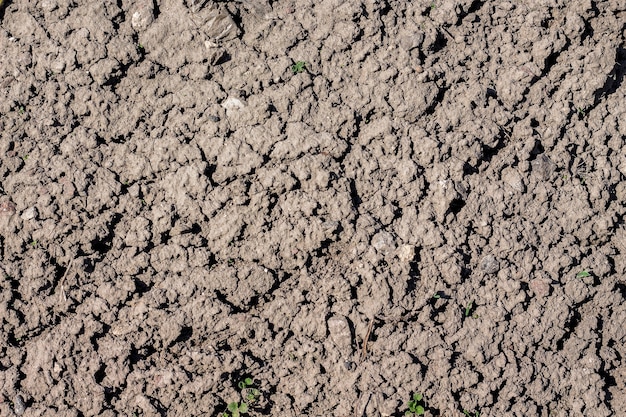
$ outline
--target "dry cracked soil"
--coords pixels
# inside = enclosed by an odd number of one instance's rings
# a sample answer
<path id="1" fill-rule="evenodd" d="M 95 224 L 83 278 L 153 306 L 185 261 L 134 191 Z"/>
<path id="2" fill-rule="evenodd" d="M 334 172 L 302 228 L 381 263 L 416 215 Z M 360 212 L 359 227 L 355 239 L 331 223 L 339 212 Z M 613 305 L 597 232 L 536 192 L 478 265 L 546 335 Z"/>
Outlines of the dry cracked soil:
<path id="1" fill-rule="evenodd" d="M 402 416 L 413 393 L 421 393 L 425 416 L 621 416 L 626 414 L 626 151 L 626 3 L 622 0 L 433 0 L 249 0 L 212 2 L 200 0 L 4 0 L 0 20 L 0 416 L 220 416 L 232 402 L 248 405 L 248 416 Z M 249 376 L 253 387 L 239 386 Z"/>

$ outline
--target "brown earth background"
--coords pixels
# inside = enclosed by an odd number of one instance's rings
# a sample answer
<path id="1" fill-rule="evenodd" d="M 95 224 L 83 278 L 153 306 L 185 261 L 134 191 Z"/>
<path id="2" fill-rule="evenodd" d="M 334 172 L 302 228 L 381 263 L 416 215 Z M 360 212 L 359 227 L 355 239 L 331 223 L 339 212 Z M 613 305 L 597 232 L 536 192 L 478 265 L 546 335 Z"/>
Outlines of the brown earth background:
<path id="1" fill-rule="evenodd" d="M 626 414 L 626 227 L 624 223 L 626 191 L 626 1 L 290 0 L 205 3 L 179 0 L 132 1 L 4 0 L 0 30 L 0 416 L 215 416 L 241 397 L 238 381 L 250 376 L 261 395 L 248 412 L 250 416 L 401 416 L 412 393 L 421 392 L 427 416 L 620 416 Z M 302 72 L 291 66 L 303 60 Z"/>

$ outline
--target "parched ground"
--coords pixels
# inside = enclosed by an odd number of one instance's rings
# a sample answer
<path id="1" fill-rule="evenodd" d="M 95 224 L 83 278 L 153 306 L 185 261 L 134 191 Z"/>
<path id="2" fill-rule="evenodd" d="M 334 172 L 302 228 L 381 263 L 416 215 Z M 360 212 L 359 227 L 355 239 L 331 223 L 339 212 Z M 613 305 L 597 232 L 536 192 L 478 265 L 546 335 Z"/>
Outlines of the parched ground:
<path id="1" fill-rule="evenodd" d="M 618 416 L 626 414 L 626 81 L 626 5 L 625 1 L 331 0 L 251 0 L 212 3 L 199 0 L 74 1 L 62 0 L 4 0 L 0 28 L 0 416 L 215 416 L 243 398 L 238 382 L 249 376 L 260 395 L 250 402 L 249 416 L 402 416 L 413 393 L 421 393 L 426 416 Z"/>

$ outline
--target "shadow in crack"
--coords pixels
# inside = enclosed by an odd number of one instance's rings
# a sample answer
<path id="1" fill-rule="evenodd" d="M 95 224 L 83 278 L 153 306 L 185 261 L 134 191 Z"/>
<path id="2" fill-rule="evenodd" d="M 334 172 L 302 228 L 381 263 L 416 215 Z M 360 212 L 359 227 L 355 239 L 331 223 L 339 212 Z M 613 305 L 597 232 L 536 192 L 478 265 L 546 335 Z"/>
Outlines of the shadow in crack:
<path id="1" fill-rule="evenodd" d="M 594 93 L 594 107 L 599 103 L 602 98 L 616 92 L 622 84 L 623 82 L 626 71 L 626 49 L 619 47 L 616 52 L 616 59 L 615 64 L 608 77 L 604 85 Z"/>

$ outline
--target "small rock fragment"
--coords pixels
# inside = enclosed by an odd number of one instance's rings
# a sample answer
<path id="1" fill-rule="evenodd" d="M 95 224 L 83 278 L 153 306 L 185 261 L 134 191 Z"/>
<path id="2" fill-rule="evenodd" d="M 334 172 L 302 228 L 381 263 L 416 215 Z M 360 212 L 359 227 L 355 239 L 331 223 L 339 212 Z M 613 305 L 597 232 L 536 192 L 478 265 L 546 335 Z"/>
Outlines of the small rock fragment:
<path id="1" fill-rule="evenodd" d="M 556 168 L 556 164 L 550 160 L 549 156 L 543 155 L 539 155 L 535 160 L 531 162 L 532 170 L 534 174 L 535 174 L 544 181 L 549 179 Z"/>
<path id="2" fill-rule="evenodd" d="M 403 245 L 398 248 L 397 252 L 397 256 L 400 261 L 405 264 L 411 262 L 415 256 L 415 247 L 412 245 Z"/>
<path id="3" fill-rule="evenodd" d="M 58 8 L 58 2 L 55 0 L 45 0 L 41 1 L 40 6 L 43 10 L 47 12 L 51 12 Z"/>
<path id="4" fill-rule="evenodd" d="M 24 400 L 22 396 L 18 394 L 18 395 L 15 396 L 14 401 L 14 411 L 16 415 L 20 416 L 25 413 L 26 407 Z"/>
<path id="5" fill-rule="evenodd" d="M 209 37 L 211 39 L 216 41 L 221 40 L 230 40 L 237 36 L 237 26 L 229 14 L 217 7 L 209 11 L 208 19 L 204 27 L 204 31 Z"/>
<path id="6" fill-rule="evenodd" d="M 494 274 L 498 272 L 500 268 L 500 266 L 498 260 L 492 255 L 487 255 L 481 260 L 480 265 L 481 269 L 487 274 Z"/>
<path id="7" fill-rule="evenodd" d="M 228 110 L 235 110 L 242 109 L 246 106 L 245 105 L 242 101 L 236 98 L 232 97 L 229 97 L 221 103 L 221 106 Z"/>
<path id="8" fill-rule="evenodd" d="M 37 210 L 35 206 L 32 206 L 24 211 L 21 215 L 20 217 L 24 220 L 30 220 L 36 218 L 38 214 Z"/>
<path id="9" fill-rule="evenodd" d="M 134 11 L 131 17 L 131 24 L 133 28 L 137 31 L 141 31 L 145 30 L 153 23 L 154 19 L 154 4 L 153 0 L 138 0 L 134 5 Z"/>
<path id="10" fill-rule="evenodd" d="M 372 246 L 380 253 L 384 255 L 395 249 L 395 242 L 393 237 L 390 233 L 382 231 L 376 234 L 372 239 Z"/>
<path id="11" fill-rule="evenodd" d="M 518 192 L 525 192 L 525 185 L 522 178 L 521 174 L 517 170 L 511 169 L 503 173 L 503 178 L 504 182 L 508 185 L 514 190 Z"/>
<path id="12" fill-rule="evenodd" d="M 414 49 L 421 46 L 424 40 L 424 33 L 415 31 L 405 30 L 400 34 L 399 39 L 399 43 L 400 47 L 407 51 Z"/>
<path id="13" fill-rule="evenodd" d="M 16 212 L 16 208 L 15 204 L 10 201 L 4 201 L 0 202 L 0 215 L 7 216 L 11 216 Z"/>
<path id="14" fill-rule="evenodd" d="M 340 350 L 344 351 L 350 349 L 352 344 L 352 337 L 349 324 L 346 318 L 342 316 L 335 316 L 330 318 L 327 322 L 327 324 L 330 335 L 331 340 L 338 346 Z"/>

